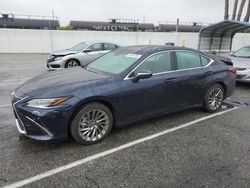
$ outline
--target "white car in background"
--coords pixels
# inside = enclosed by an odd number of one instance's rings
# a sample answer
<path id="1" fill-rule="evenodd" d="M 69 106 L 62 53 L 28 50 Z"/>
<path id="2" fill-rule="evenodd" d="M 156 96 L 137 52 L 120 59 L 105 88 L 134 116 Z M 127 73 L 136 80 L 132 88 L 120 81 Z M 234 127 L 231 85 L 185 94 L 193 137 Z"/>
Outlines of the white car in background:
<path id="1" fill-rule="evenodd" d="M 247 47 L 244 47 L 235 52 L 230 55 L 230 58 L 233 63 L 234 67 L 238 68 L 237 69 L 237 81 L 243 82 L 247 82 L 250 83 L 250 46 L 245 46 Z"/>
<path id="2" fill-rule="evenodd" d="M 47 63 L 47 67 L 50 69 L 57 69 L 68 68 L 76 66 L 84 66 L 90 62 L 106 53 L 107 53 L 119 47 L 118 45 L 112 43 L 106 42 L 82 42 L 68 49 L 56 51 L 51 53 L 48 58 Z"/>

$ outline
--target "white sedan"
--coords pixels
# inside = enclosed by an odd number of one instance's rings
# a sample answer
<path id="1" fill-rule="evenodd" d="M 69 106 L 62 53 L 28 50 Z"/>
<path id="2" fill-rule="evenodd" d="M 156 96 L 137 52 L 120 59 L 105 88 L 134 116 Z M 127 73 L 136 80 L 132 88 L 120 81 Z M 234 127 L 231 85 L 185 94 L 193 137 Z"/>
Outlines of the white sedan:
<path id="1" fill-rule="evenodd" d="M 106 53 L 107 53 L 119 47 L 118 45 L 112 43 L 104 42 L 82 42 L 68 49 L 56 51 L 51 53 L 48 58 L 47 63 L 47 67 L 50 69 L 57 69 L 68 68 L 76 66 L 83 66 Z"/>
<path id="2" fill-rule="evenodd" d="M 230 57 L 233 63 L 234 67 L 238 68 L 237 69 L 237 81 L 243 82 L 247 82 L 250 83 L 250 46 L 246 46 L 231 54 Z"/>

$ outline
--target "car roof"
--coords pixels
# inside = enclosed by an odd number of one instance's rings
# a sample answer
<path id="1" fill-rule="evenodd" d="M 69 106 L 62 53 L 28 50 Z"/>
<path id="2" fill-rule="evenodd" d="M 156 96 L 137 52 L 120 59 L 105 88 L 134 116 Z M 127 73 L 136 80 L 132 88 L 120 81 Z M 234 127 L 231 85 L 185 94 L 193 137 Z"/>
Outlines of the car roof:
<path id="1" fill-rule="evenodd" d="M 100 43 L 106 43 L 115 44 L 115 45 L 117 44 L 112 42 L 106 41 L 102 41 L 97 40 L 93 41 L 81 41 L 89 44 Z"/>
<path id="2" fill-rule="evenodd" d="M 194 49 L 182 47 L 175 46 L 157 45 L 140 45 L 136 46 L 128 46 L 119 48 L 115 50 L 116 52 L 127 53 L 143 55 L 147 54 L 148 55 L 159 52 L 163 51 L 174 50 L 186 50 L 196 52 L 203 54 L 207 56 L 210 56 L 207 54 L 205 54 L 201 52 Z"/>

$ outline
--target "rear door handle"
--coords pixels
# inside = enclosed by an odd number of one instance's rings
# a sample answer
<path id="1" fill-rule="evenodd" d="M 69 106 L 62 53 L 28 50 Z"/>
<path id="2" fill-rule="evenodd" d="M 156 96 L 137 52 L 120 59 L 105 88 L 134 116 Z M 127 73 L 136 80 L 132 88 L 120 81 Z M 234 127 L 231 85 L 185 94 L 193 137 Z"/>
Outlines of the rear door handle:
<path id="1" fill-rule="evenodd" d="M 171 83 L 176 81 L 178 79 L 174 77 L 172 78 L 165 79 L 165 83 Z"/>

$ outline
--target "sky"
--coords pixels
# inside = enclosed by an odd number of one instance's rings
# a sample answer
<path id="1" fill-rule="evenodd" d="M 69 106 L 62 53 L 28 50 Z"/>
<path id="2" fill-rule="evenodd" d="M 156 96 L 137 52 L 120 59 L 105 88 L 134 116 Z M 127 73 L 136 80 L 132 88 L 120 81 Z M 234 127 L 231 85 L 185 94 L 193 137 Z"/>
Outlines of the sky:
<path id="1" fill-rule="evenodd" d="M 176 21 L 177 17 L 182 22 L 196 22 L 211 23 L 221 21 L 224 15 L 224 0 L 0 0 L 0 13 L 8 13 L 32 15 L 39 15 L 52 16 L 52 9 L 55 15 L 60 18 L 61 25 L 68 25 L 70 20 L 99 21 L 106 21 L 110 18 L 121 18 L 138 19 L 142 23 L 144 15 L 146 23 L 153 23 L 158 25 L 159 21 Z M 232 8 L 234 0 L 230 0 L 230 15 L 232 12 Z"/>

